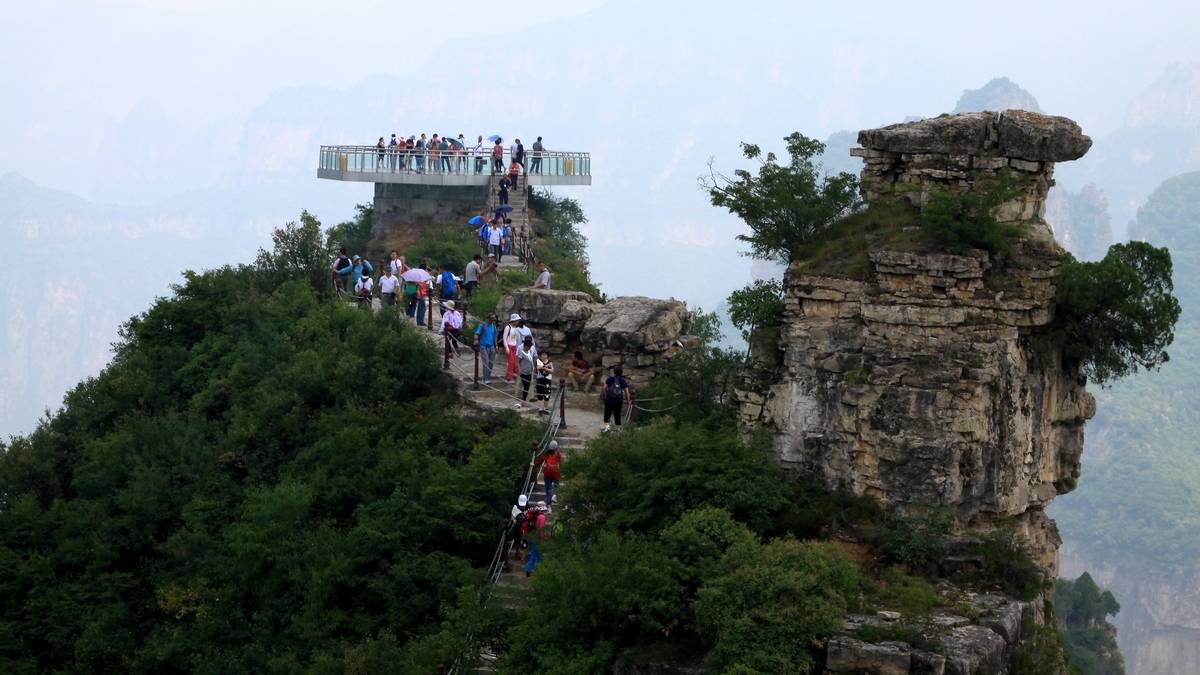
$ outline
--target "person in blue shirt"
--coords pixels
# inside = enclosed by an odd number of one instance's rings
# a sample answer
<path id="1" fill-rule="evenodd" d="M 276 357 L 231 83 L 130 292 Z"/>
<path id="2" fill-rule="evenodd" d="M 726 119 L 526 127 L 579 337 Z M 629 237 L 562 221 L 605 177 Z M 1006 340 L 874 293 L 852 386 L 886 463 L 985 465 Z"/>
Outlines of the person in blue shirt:
<path id="1" fill-rule="evenodd" d="M 475 330 L 476 344 L 480 354 L 481 370 L 481 382 L 486 385 L 491 384 L 491 376 L 495 360 L 496 344 L 499 328 L 498 318 L 494 313 L 489 315 L 487 321 L 479 325 Z"/>
<path id="2" fill-rule="evenodd" d="M 354 288 L 362 276 L 373 274 L 373 267 L 369 261 L 355 254 L 351 260 L 351 264 L 336 271 L 340 275 L 346 276 L 349 288 Z"/>

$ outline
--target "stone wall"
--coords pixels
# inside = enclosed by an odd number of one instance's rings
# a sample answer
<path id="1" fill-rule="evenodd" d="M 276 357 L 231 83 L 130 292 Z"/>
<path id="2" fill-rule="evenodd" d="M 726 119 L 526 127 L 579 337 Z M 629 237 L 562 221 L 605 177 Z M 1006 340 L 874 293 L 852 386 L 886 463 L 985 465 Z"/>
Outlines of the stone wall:
<path id="1" fill-rule="evenodd" d="M 665 300 L 634 296 L 614 298 L 604 303 L 595 303 L 586 292 L 522 289 L 502 298 L 496 309 L 497 315 L 504 321 L 513 313 L 520 314 L 532 329 L 537 340 L 539 351 L 560 360 L 569 360 L 575 350 L 582 351 L 589 360 L 601 363 L 606 369 L 619 364 L 636 385 L 648 382 L 658 367 L 691 340 L 683 335 L 689 316 L 685 303 L 671 299 Z"/>
<path id="2" fill-rule="evenodd" d="M 1080 156 L 1090 142 L 1070 120 L 1014 111 L 952 116 L 861 132 L 864 196 L 870 201 L 901 197 L 919 205 L 934 185 L 956 190 L 982 189 L 976 179 L 993 176 L 996 169 L 972 170 L 982 166 L 1030 167 L 1032 189 L 1000 208 L 1010 217 L 1020 216 L 1028 233 L 1001 265 L 982 251 L 967 255 L 870 250 L 870 275 L 864 280 L 809 275 L 796 263 L 785 274 L 785 321 L 775 348 L 756 346 L 754 365 L 737 394 L 742 424 L 773 430 L 778 462 L 802 474 L 903 509 L 942 506 L 952 508 L 963 526 L 986 528 L 996 518 L 1013 519 L 1029 538 L 1045 571 L 1056 573 L 1059 536 L 1043 509 L 1057 495 L 1072 489 L 1079 474 L 1084 422 L 1094 414 L 1094 403 L 1079 375 L 1064 368 L 1052 350 L 1035 350 L 1033 336 L 1053 319 L 1054 276 L 1060 251 L 1040 215 L 1054 160 Z M 932 168 L 933 157 L 959 169 Z"/>
<path id="3" fill-rule="evenodd" d="M 462 225 L 488 203 L 488 186 L 445 186 L 390 183 L 376 183 L 373 204 L 371 239 L 369 250 L 371 255 L 384 255 L 391 249 L 405 250 L 420 241 L 431 227 Z"/>

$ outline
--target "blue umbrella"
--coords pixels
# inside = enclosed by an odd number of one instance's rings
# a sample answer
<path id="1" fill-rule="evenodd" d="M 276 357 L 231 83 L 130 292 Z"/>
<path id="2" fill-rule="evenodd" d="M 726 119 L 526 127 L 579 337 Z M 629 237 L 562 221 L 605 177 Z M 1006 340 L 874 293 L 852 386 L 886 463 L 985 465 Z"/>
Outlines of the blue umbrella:
<path id="1" fill-rule="evenodd" d="M 507 204 L 503 204 L 496 207 L 496 213 L 504 213 L 506 214 L 514 209 L 512 206 Z"/>
<path id="2" fill-rule="evenodd" d="M 462 149 L 464 147 L 463 142 L 453 137 L 449 136 L 443 136 L 451 145 L 455 146 L 459 149 Z"/>
<path id="3" fill-rule="evenodd" d="M 495 142 L 501 140 L 501 137 L 498 135 L 492 135 L 487 137 L 488 141 Z"/>
<path id="4" fill-rule="evenodd" d="M 471 218 L 468 222 L 469 225 L 482 225 L 486 222 L 485 219 L 478 215 Z"/>

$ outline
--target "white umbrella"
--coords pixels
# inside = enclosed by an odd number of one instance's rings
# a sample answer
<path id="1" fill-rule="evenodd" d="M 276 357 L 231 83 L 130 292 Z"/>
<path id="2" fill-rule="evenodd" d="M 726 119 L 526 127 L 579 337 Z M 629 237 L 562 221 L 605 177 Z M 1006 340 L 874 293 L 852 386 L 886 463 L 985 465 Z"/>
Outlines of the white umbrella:
<path id="1" fill-rule="evenodd" d="M 405 272 L 401 275 L 404 280 L 417 283 L 425 283 L 431 280 L 432 276 L 425 270 L 420 268 L 412 268 Z"/>

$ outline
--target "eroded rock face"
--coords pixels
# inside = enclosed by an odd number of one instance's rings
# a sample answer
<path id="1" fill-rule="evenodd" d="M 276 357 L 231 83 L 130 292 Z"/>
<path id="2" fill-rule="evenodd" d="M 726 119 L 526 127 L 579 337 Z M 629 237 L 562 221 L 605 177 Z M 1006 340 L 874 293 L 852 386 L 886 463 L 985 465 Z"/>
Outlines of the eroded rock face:
<path id="1" fill-rule="evenodd" d="M 671 299 L 658 299 L 634 296 L 614 298 L 605 303 L 596 303 L 585 293 L 570 291 L 520 289 L 502 298 L 496 309 L 498 316 L 505 321 L 513 313 L 520 314 L 532 328 L 541 351 L 554 357 L 567 356 L 578 350 L 607 367 L 622 365 L 626 374 L 641 384 L 649 380 L 659 366 L 676 353 L 689 340 L 683 335 L 689 316 L 685 303 Z"/>
<path id="2" fill-rule="evenodd" d="M 964 527 L 987 527 L 996 518 L 1012 518 L 1028 537 L 1044 570 L 1057 573 L 1058 530 L 1042 510 L 1055 496 L 1072 489 L 1079 474 L 1084 422 L 1093 415 L 1095 405 L 1078 374 L 1063 367 L 1055 350 L 1037 350 L 1032 335 L 1053 320 L 1054 277 L 1060 251 L 1040 217 L 1043 192 L 1017 197 L 1029 234 L 999 268 L 983 251 L 968 255 L 870 250 L 870 275 L 864 280 L 808 275 L 802 264 L 793 264 L 785 276 L 785 319 L 776 353 L 756 359 L 757 371 L 738 394 L 742 422 L 773 430 L 779 463 L 834 488 L 842 488 L 902 508 L 951 507 Z M 935 152 L 966 159 L 968 166 L 986 150 L 998 165 L 1018 161 L 1038 162 L 1036 185 L 1053 171 L 1046 159 L 1077 157 L 1089 142 L 1069 120 L 1011 111 L 1002 117 L 978 112 L 860 133 L 868 163 L 863 172 L 863 190 L 869 200 L 907 197 L 913 193 L 880 188 L 886 172 L 871 164 L 872 153 L 888 153 L 893 178 L 918 177 L 922 185 L 971 191 L 977 174 L 949 175 L 918 168 Z M 1003 149 L 1023 155 L 1011 158 L 996 155 Z"/>

